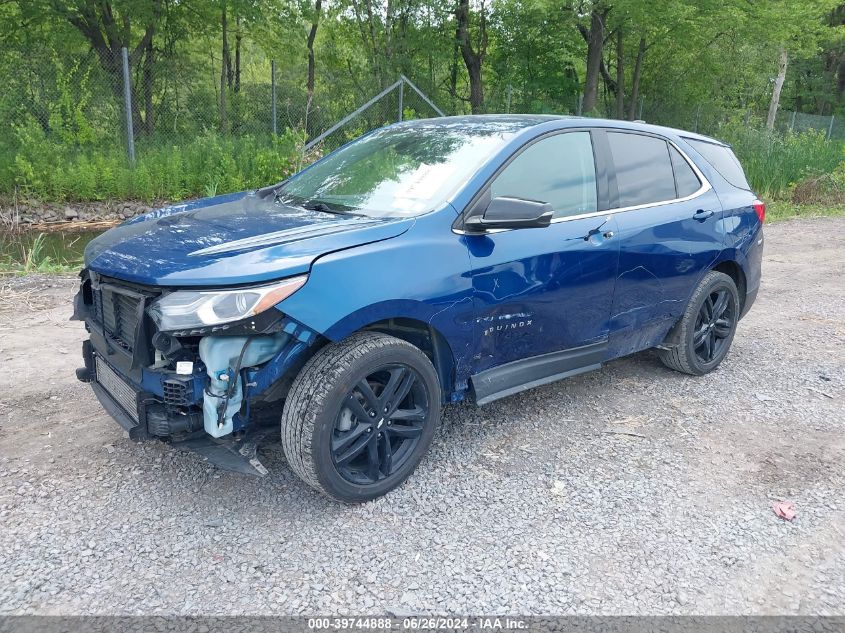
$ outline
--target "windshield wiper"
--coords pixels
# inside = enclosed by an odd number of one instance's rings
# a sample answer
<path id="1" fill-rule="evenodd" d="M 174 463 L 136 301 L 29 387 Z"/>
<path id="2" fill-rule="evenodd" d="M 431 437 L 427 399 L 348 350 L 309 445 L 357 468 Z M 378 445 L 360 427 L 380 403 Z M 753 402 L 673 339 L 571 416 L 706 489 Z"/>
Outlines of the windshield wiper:
<path id="1" fill-rule="evenodd" d="M 342 211 L 330 208 L 327 203 L 321 202 L 313 202 L 311 203 L 306 203 L 302 205 L 305 209 L 328 213 L 337 214 L 345 214 Z"/>
<path id="2" fill-rule="evenodd" d="M 366 217 L 365 214 L 355 213 L 350 210 L 346 205 L 336 204 L 331 205 L 321 200 L 312 200 L 298 196 L 287 194 L 279 188 L 275 192 L 274 201 L 282 203 L 290 206 L 294 206 L 309 210 L 338 215 L 361 217 Z"/>
<path id="3" fill-rule="evenodd" d="M 303 208 L 310 210 L 338 215 L 355 216 L 360 217 L 363 215 L 349 211 L 333 208 L 326 203 L 321 201 L 307 201 L 302 204 Z"/>

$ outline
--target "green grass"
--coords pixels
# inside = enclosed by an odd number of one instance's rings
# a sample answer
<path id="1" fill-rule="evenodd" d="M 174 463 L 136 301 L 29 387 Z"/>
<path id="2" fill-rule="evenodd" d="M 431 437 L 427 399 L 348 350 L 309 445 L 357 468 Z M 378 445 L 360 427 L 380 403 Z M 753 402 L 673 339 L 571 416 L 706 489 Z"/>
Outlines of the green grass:
<path id="1" fill-rule="evenodd" d="M 783 200 L 767 201 L 766 218 L 767 223 L 774 223 L 786 220 L 798 218 L 839 217 L 845 216 L 845 206 L 839 205 L 811 204 L 797 204 L 790 201 Z"/>
<path id="2" fill-rule="evenodd" d="M 51 262 L 53 263 L 44 263 L 33 269 L 27 269 L 14 262 L 4 261 L 0 261 L 0 275 L 7 275 L 22 276 L 35 273 L 57 274 L 61 275 L 76 274 L 82 269 L 82 263 L 74 264 Z"/>
<path id="3" fill-rule="evenodd" d="M 7 274 L 54 273 L 73 273 L 79 271 L 82 265 L 81 258 L 65 258 L 49 254 L 46 247 L 47 239 L 44 233 L 40 233 L 30 240 L 23 233 L 4 238 L 4 251 L 0 260 L 0 273 Z"/>
<path id="4" fill-rule="evenodd" d="M 29 129 L 26 142 L 18 142 L 14 148 L 0 145 L 0 194 L 8 195 L 15 191 L 26 197 L 46 202 L 65 201 L 128 200 L 178 200 L 218 193 L 243 190 L 280 181 L 295 171 L 299 156 L 299 138 L 291 131 L 274 138 L 230 137 L 209 133 L 186 139 L 141 140 L 137 143 L 135 168 L 130 167 L 124 147 L 114 145 L 103 147 L 79 147 L 63 145 Z"/>
<path id="5" fill-rule="evenodd" d="M 840 141 L 826 141 L 824 133 L 816 131 L 797 133 L 786 133 L 772 132 L 732 124 L 722 129 L 719 136 L 731 144 L 742 165 L 753 189 L 760 195 L 770 199 L 784 198 L 794 185 L 808 178 L 816 177 L 833 172 L 843 159 L 843 149 Z"/>
<path id="6" fill-rule="evenodd" d="M 39 127 L 16 126 L 9 136 L 0 138 L 0 196 L 16 194 L 46 202 L 114 200 L 173 201 L 253 188 L 281 180 L 300 167 L 302 137 L 288 130 L 276 138 L 246 136 L 234 137 L 208 132 L 185 138 L 160 137 L 138 140 L 136 165 L 129 167 L 124 147 L 116 144 L 101 146 L 63 144 L 53 137 L 47 137 Z M 821 132 L 787 133 L 769 132 L 734 122 L 722 127 L 715 135 L 732 144 L 755 191 L 769 201 L 769 216 L 774 221 L 789 217 L 840 215 L 840 203 L 845 204 L 845 165 L 841 143 L 826 141 Z M 7 268 L 21 265 L 21 258 L 17 256 L 4 265 L 5 256 L 0 252 L 0 266 Z M 53 264 L 41 260 L 40 266 L 60 265 L 53 257 Z"/>

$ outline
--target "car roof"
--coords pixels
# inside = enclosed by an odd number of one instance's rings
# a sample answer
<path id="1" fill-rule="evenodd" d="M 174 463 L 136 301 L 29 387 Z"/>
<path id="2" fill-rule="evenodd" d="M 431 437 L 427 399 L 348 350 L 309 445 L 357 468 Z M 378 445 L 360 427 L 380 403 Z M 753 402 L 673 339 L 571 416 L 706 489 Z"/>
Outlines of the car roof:
<path id="1" fill-rule="evenodd" d="M 391 125 L 390 128 L 403 127 L 420 128 L 441 127 L 458 127 L 464 129 L 474 129 L 480 132 L 488 132 L 499 131 L 509 133 L 517 133 L 541 124 L 568 118 L 560 115 L 504 114 L 485 114 L 483 115 L 468 115 L 450 116 L 411 120 Z"/>
<path id="2" fill-rule="evenodd" d="M 685 138 L 723 145 L 727 144 L 711 137 L 689 131 L 637 121 L 633 122 L 621 120 L 548 114 L 486 114 L 482 115 L 467 115 L 440 117 L 410 121 L 390 126 L 426 127 L 442 125 L 446 127 L 473 127 L 481 131 L 498 131 L 514 133 L 523 131 L 542 125 L 547 129 L 564 129 L 570 127 L 599 127 L 623 129 L 648 132 L 672 138 Z"/>
<path id="3" fill-rule="evenodd" d="M 629 121 L 610 119 L 585 119 L 588 121 L 592 121 L 596 127 L 609 127 L 642 131 L 649 132 L 668 137 L 673 138 L 681 137 L 685 139 L 697 140 L 710 143 L 722 145 L 726 145 L 723 141 L 694 132 L 666 126 L 651 124 L 641 121 Z"/>

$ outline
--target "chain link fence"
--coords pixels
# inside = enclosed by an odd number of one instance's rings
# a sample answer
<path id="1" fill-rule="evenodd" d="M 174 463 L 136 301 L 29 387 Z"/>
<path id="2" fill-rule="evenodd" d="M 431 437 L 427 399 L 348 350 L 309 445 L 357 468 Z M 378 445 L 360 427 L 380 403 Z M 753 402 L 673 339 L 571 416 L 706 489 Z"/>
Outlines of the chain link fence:
<path id="1" fill-rule="evenodd" d="M 289 129 L 303 133 L 309 150 L 313 140 L 319 137 L 321 147 L 332 149 L 371 129 L 401 120 L 445 115 L 442 111 L 408 79 L 403 77 L 351 114 L 330 103 L 318 92 L 310 96 L 304 90 L 277 87 L 274 62 L 259 70 L 254 68 L 244 76 L 223 74 L 218 80 L 197 81 L 197 77 L 211 77 L 222 72 L 211 63 L 203 74 L 191 69 L 189 77 L 178 71 L 157 76 L 154 86 L 142 68 L 133 70 L 128 49 L 99 55 L 92 52 L 71 61 L 48 63 L 31 56 L 28 63 L 19 68 L 18 81 L 8 81 L 0 112 L 18 128 L 34 123 L 47 136 L 82 149 L 88 145 L 120 143 L 128 152 L 133 145 L 141 147 L 159 143 L 173 145 L 210 133 L 236 137 L 251 136 L 268 140 Z M 346 118 L 345 125 L 334 127 L 337 122 Z"/>
<path id="2" fill-rule="evenodd" d="M 19 194 L 50 200 L 144 199 L 176 199 L 248 188 L 280 180 L 316 158 L 373 129 L 401 120 L 445 115 L 439 106 L 403 75 L 389 86 L 372 85 L 373 94 L 357 98 L 319 88 L 310 95 L 288 68 L 279 70 L 271 60 L 258 59 L 229 67 L 218 54 L 196 55 L 185 61 L 156 64 L 125 49 L 66 53 L 36 49 L 0 57 L 0 119 L 11 123 L 0 139 L 0 195 Z M 636 118 L 718 136 L 725 122 L 740 122 L 746 127 L 762 127 L 760 113 L 729 111 L 707 102 L 676 111 L 640 96 L 635 105 Z M 780 110 L 775 124 L 778 132 L 816 130 L 827 139 L 845 139 L 845 119 Z M 510 86 L 491 84 L 486 100 L 489 112 L 514 112 L 525 108 Z M 582 105 L 576 93 L 569 103 L 533 104 L 531 111 L 578 114 Z M 453 101 L 446 113 L 464 106 Z"/>
<path id="3" fill-rule="evenodd" d="M 31 52 L 0 70 L 6 88 L 0 98 L 0 113 L 17 129 L 35 124 L 47 137 L 78 147 L 117 142 L 126 147 L 133 142 L 140 145 L 156 142 L 173 144 L 207 133 L 268 138 L 289 128 L 321 131 L 337 120 L 341 113 L 320 105 L 320 94 L 308 98 L 305 91 L 276 88 L 273 63 L 250 65 L 249 70 L 230 75 L 213 59 L 187 69 L 177 64 L 156 70 L 155 75 L 132 61 L 132 54 L 125 49 L 58 58 L 49 51 Z"/>
<path id="4" fill-rule="evenodd" d="M 439 116 L 444 113 L 404 76 L 357 109 L 358 103 L 318 89 L 311 94 L 286 76 L 280 82 L 274 61 L 260 60 L 229 70 L 219 56 L 195 59 L 188 65 L 146 67 L 146 62 L 133 59 L 133 51 L 120 50 L 57 56 L 53 51 L 33 51 L 0 60 L 0 78 L 6 88 L 0 95 L 0 119 L 11 122 L 9 133 L 0 138 L 0 194 L 18 193 L 51 199 L 129 197 L 148 199 L 172 199 L 245 188 L 282 179 L 311 160 L 374 128 L 405 119 Z"/>
<path id="5" fill-rule="evenodd" d="M 56 57 L 51 51 L 37 49 L 18 54 L 0 57 L 0 73 L 4 86 L 0 99 L 0 116 L 10 124 L 11 138 L 4 134 L 6 143 L 16 140 L 24 141 L 40 134 L 63 144 L 123 143 L 125 137 L 122 119 L 122 84 L 113 72 L 110 76 L 105 66 L 119 63 L 119 59 L 100 59 L 93 51 L 70 59 Z"/>
<path id="6" fill-rule="evenodd" d="M 845 119 L 831 115 L 826 116 L 793 111 L 779 110 L 775 122 L 776 129 L 784 132 L 788 131 L 796 133 L 806 132 L 812 130 L 824 134 L 827 139 L 845 139 Z"/>
<path id="7" fill-rule="evenodd" d="M 705 134 L 717 134 L 721 127 L 732 121 L 740 121 L 744 126 L 762 128 L 765 124 L 765 113 L 756 114 L 750 110 L 727 110 L 712 104 L 702 103 L 693 108 L 692 112 L 669 113 L 657 106 L 646 106 L 643 116 L 647 121 L 667 125 Z M 774 130 L 779 133 L 793 133 L 797 134 L 813 131 L 823 135 L 826 140 L 845 139 L 845 117 L 838 117 L 834 115 L 820 115 L 779 109 L 775 119 Z"/>

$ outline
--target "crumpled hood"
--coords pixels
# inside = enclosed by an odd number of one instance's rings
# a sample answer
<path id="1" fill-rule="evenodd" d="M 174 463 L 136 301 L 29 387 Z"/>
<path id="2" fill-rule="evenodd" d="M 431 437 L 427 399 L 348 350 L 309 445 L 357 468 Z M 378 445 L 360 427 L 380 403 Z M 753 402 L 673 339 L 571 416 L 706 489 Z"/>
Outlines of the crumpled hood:
<path id="1" fill-rule="evenodd" d="M 272 195 L 264 197 L 253 192 L 242 192 L 167 207 L 133 219 L 104 233 L 90 242 L 85 251 L 85 266 L 101 274 L 146 285 L 181 286 L 221 286 L 268 281 L 308 271 L 316 258 L 327 253 L 398 236 L 413 225 L 414 219 L 384 219 L 338 215 L 288 206 L 274 201 Z"/>

